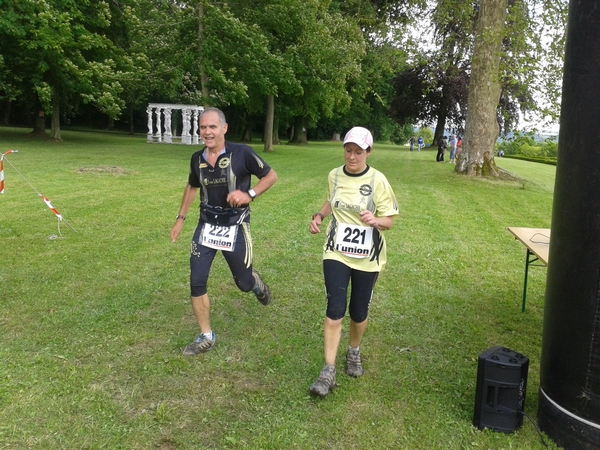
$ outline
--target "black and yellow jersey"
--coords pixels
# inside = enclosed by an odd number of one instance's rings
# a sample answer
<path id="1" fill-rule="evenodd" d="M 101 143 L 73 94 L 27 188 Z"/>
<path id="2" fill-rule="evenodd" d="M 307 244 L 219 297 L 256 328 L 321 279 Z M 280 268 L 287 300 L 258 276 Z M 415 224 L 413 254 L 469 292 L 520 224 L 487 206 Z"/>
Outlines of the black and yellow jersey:
<path id="1" fill-rule="evenodd" d="M 238 189 L 246 193 L 251 187 L 251 176 L 255 175 L 259 179 L 265 176 L 270 172 L 271 168 L 263 159 L 258 156 L 249 145 L 226 142 L 224 151 L 218 157 L 214 167 L 209 164 L 204 157 L 204 149 L 196 152 L 191 156 L 190 170 L 188 181 L 190 186 L 201 189 L 201 198 L 200 203 L 223 208 L 231 208 L 226 199 L 228 193 Z"/>

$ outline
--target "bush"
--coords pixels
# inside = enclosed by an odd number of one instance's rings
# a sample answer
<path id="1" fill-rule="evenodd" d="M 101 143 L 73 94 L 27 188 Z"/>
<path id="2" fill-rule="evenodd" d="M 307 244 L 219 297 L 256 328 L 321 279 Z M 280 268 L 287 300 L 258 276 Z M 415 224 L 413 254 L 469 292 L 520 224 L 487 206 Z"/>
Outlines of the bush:
<path id="1" fill-rule="evenodd" d="M 500 142 L 496 144 L 496 152 L 503 150 L 505 155 L 522 155 L 531 158 L 543 158 L 548 157 L 555 158 L 557 155 L 558 144 L 555 138 L 548 138 L 541 142 L 535 139 L 535 135 L 531 132 L 521 134 L 519 133 L 508 139 Z"/>
<path id="2" fill-rule="evenodd" d="M 419 129 L 418 134 L 418 135 L 423 137 L 423 140 L 426 146 L 433 142 L 433 133 L 430 128 L 427 127 L 423 127 Z"/>
<path id="3" fill-rule="evenodd" d="M 526 146 L 528 150 L 536 146 L 536 142 L 533 133 L 527 133 L 523 134 L 517 133 L 510 138 L 500 142 L 496 144 L 496 153 L 500 150 L 504 150 L 505 155 L 509 155 L 522 154 L 522 148 Z"/>
<path id="4" fill-rule="evenodd" d="M 558 153 L 558 143 L 555 139 L 551 138 L 549 138 L 544 141 L 544 145 L 542 147 L 542 152 L 547 156 L 556 158 Z"/>
<path id="5" fill-rule="evenodd" d="M 394 132 L 391 137 L 390 141 L 396 144 L 403 145 L 407 145 L 408 141 L 409 141 L 410 137 L 414 135 L 414 126 L 411 124 L 406 124 L 403 126 L 397 126 L 394 130 Z"/>

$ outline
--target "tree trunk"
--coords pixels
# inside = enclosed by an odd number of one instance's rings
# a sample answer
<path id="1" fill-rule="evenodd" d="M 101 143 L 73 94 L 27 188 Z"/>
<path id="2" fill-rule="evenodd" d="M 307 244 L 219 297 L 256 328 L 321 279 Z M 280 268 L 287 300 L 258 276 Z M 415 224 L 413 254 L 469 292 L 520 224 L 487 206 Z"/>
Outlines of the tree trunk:
<path id="1" fill-rule="evenodd" d="M 279 121 L 277 117 L 277 116 L 274 117 L 273 134 L 273 145 L 279 145 L 281 144 L 279 136 Z"/>
<path id="2" fill-rule="evenodd" d="M 246 123 L 243 133 L 242 132 L 241 142 L 245 142 L 250 143 L 252 140 L 252 126 L 251 128 L 250 124 Z"/>
<path id="3" fill-rule="evenodd" d="M 267 103 L 265 123 L 264 131 L 263 135 L 264 145 L 264 152 L 273 152 L 273 135 L 274 113 L 274 95 L 269 95 L 267 98 Z"/>
<path id="4" fill-rule="evenodd" d="M 304 117 L 296 117 L 294 122 L 293 133 L 290 139 L 289 144 L 303 145 L 308 143 L 307 138 L 306 129 L 304 125 Z"/>
<path id="5" fill-rule="evenodd" d="M 46 119 L 45 114 L 43 110 L 39 110 L 35 117 L 33 128 L 31 134 L 35 136 L 41 136 L 46 137 Z"/>
<path id="6" fill-rule="evenodd" d="M 335 142 L 341 142 L 341 134 L 342 133 L 334 132 L 332 137 L 332 141 Z"/>
<path id="7" fill-rule="evenodd" d="M 57 90 L 54 88 L 52 98 L 52 106 L 51 129 L 51 140 L 58 141 L 62 141 L 61 135 L 60 124 L 60 98 Z"/>
<path id="8" fill-rule="evenodd" d="M 210 106 L 208 86 L 208 76 L 206 75 L 202 62 L 199 65 L 200 78 L 201 86 L 201 92 L 203 99 L 203 106 L 206 108 Z M 200 1 L 198 8 L 198 43 L 200 55 L 202 55 L 203 29 L 203 21 L 204 13 L 202 1 Z"/>
<path id="9" fill-rule="evenodd" d="M 10 100 L 7 100 L 5 105 L 3 118 L 2 123 L 2 124 L 6 126 L 9 125 L 11 111 L 11 107 L 12 103 Z"/>
<path id="10" fill-rule="evenodd" d="M 438 143 L 439 139 L 445 135 L 445 128 L 446 118 L 445 114 L 439 114 L 434 133 L 433 140 L 431 144 L 433 147 L 437 146 L 437 141 Z"/>
<path id="11" fill-rule="evenodd" d="M 129 118 L 130 126 L 129 135 L 133 136 L 134 134 L 134 122 L 133 105 L 130 105 L 129 110 Z"/>
<path id="12" fill-rule="evenodd" d="M 469 90 L 465 133 L 462 146 L 463 150 L 457 161 L 455 172 L 472 176 L 498 176 L 498 171 L 494 159 L 494 146 L 499 134 L 499 127 L 496 113 L 499 102 L 501 91 L 499 80 L 499 72 L 502 36 L 504 28 L 507 9 L 507 0 L 482 0 L 476 25 L 476 30 Z"/>
<path id="13" fill-rule="evenodd" d="M 436 146 L 438 141 L 441 137 L 445 136 L 445 127 L 449 110 L 450 110 L 450 102 L 449 98 L 450 96 L 448 83 L 444 83 L 442 90 L 442 98 L 440 102 L 438 116 L 435 130 L 433 140 L 431 144 L 432 146 Z"/>

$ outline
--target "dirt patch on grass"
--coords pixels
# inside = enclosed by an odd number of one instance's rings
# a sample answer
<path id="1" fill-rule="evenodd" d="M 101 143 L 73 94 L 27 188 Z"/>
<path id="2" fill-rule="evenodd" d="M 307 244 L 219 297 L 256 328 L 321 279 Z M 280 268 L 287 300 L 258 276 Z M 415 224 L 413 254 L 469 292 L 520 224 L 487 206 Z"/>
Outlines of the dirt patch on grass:
<path id="1" fill-rule="evenodd" d="M 89 173 L 104 174 L 123 175 L 129 173 L 124 169 L 117 166 L 94 166 L 96 167 L 82 168 L 77 169 L 77 173 Z"/>

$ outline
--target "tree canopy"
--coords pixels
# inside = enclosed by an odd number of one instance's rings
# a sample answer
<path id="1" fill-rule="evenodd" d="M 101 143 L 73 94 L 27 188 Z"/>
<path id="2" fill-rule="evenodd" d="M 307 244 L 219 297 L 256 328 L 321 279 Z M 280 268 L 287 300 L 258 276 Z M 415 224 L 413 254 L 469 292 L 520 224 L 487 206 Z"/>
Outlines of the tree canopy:
<path id="1" fill-rule="evenodd" d="M 0 101 L 4 108 L 4 123 L 32 124 L 34 117 L 51 116 L 53 138 L 60 139 L 60 122 L 72 121 L 99 126 L 127 126 L 131 133 L 144 128 L 146 102 L 184 102 L 224 107 L 231 121 L 230 130 L 249 140 L 252 131 L 260 130 L 267 150 L 283 131 L 293 143 L 304 143 L 309 138 L 331 138 L 358 124 L 371 128 L 376 139 L 405 143 L 407 127 L 435 125 L 434 140 L 448 127 L 462 134 L 466 124 L 468 87 L 471 77 L 475 24 L 483 0 L 308 0 L 220 0 L 110 0 L 7 0 L 0 3 Z M 501 131 L 510 131 L 522 115 L 556 119 L 559 101 L 566 0 L 508 0 L 503 28 L 502 51 L 497 77 L 502 88 L 496 115 Z"/>

